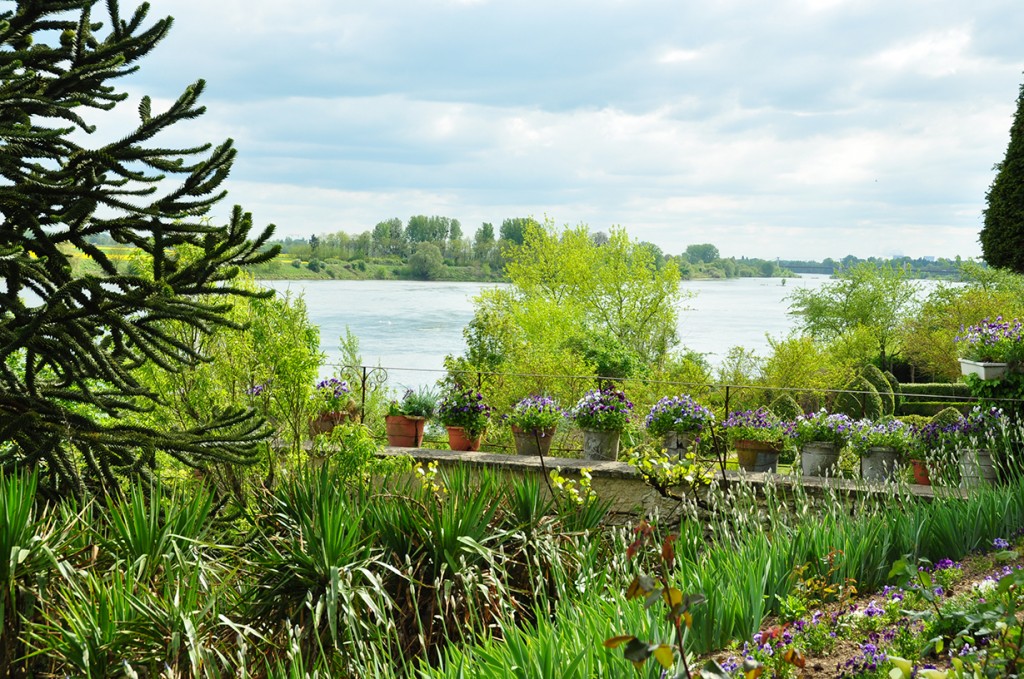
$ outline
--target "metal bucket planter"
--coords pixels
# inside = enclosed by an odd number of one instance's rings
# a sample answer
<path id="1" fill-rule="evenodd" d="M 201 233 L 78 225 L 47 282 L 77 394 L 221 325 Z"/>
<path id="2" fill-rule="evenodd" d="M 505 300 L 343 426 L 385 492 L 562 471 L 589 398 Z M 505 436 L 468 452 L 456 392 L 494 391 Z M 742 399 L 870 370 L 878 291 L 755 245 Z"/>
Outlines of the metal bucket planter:
<path id="1" fill-rule="evenodd" d="M 547 455 L 550 449 L 556 430 L 555 426 L 545 429 L 525 431 L 514 425 L 511 427 L 514 439 L 516 451 L 518 455 L 536 456 Z"/>
<path id="2" fill-rule="evenodd" d="M 960 488 L 974 488 L 997 483 L 997 473 L 990 450 L 981 449 L 979 450 L 964 450 L 960 452 L 959 464 L 961 477 Z"/>
<path id="3" fill-rule="evenodd" d="M 737 458 L 740 468 L 749 472 L 776 472 L 781 451 L 781 446 L 777 444 L 750 440 L 737 440 L 732 444 L 737 454 Z"/>
<path id="4" fill-rule="evenodd" d="M 861 476 L 863 480 L 881 482 L 894 480 L 899 464 L 899 454 L 896 449 L 888 446 L 876 446 L 868 449 L 861 457 Z"/>
<path id="5" fill-rule="evenodd" d="M 836 477 L 839 473 L 839 464 L 840 452 L 832 441 L 812 441 L 805 444 L 801 449 L 800 457 L 801 461 L 802 475 L 810 477 Z"/>
<path id="6" fill-rule="evenodd" d="M 591 430 L 583 429 L 583 458 L 594 460 L 616 460 L 618 456 L 619 444 L 621 432 L 617 431 Z"/>
<path id="7" fill-rule="evenodd" d="M 695 436 L 689 432 L 679 432 L 671 431 L 665 434 L 663 441 L 663 447 L 670 458 L 684 459 L 687 453 L 691 450 Z"/>

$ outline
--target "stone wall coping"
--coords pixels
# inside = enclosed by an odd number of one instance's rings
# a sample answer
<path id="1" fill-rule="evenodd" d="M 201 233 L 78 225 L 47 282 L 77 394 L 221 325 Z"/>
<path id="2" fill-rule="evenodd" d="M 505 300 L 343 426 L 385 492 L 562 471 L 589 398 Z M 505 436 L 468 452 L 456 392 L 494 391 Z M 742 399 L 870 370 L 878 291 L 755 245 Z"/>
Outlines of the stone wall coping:
<path id="1" fill-rule="evenodd" d="M 540 457 L 480 452 L 458 451 L 418 448 L 384 447 L 380 454 L 384 456 L 409 456 L 421 463 L 436 462 L 443 465 L 462 463 L 472 466 L 485 467 L 512 472 L 541 474 L 546 470 L 559 469 L 561 474 L 568 477 L 579 476 L 580 470 L 587 469 L 596 482 L 601 479 L 631 481 L 644 484 L 644 479 L 640 472 L 630 465 L 622 462 L 544 456 L 543 465 Z M 805 477 L 800 475 L 761 473 L 727 470 L 724 477 L 731 482 L 745 481 L 755 487 L 762 486 L 770 480 L 778 487 L 794 487 L 801 484 L 805 490 L 818 493 L 830 490 L 845 492 L 890 492 L 891 485 L 840 478 Z M 957 488 L 947 488 L 913 484 L 902 486 L 908 494 L 930 500 L 936 497 L 964 497 L 964 492 Z M 715 475 L 720 479 L 721 471 Z"/>

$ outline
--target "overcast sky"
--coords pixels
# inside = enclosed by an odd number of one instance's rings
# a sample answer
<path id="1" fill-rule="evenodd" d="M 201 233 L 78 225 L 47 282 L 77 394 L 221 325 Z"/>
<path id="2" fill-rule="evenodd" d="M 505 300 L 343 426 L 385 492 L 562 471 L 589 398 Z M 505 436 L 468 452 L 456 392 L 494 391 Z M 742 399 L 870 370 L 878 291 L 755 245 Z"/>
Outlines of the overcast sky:
<path id="1" fill-rule="evenodd" d="M 386 218 L 436 214 L 458 218 L 469 236 L 482 224 L 516 216 L 550 217 L 558 224 L 586 223 L 595 231 L 622 224 L 631 235 L 676 254 L 692 243 L 713 242 L 725 256 L 821 258 L 846 256 L 976 256 L 986 190 L 1005 151 L 1024 68 L 1024 9 L 1017 0 L 364 0 L 153 0 L 153 13 L 176 17 L 172 33 L 127 84 L 134 97 L 146 93 L 166 102 L 195 78 L 206 78 L 208 114 L 174 135 L 188 141 L 235 139 L 239 150 L 222 216 L 237 202 L 253 213 L 257 224 L 276 223 L 279 236 L 365 231 Z"/>

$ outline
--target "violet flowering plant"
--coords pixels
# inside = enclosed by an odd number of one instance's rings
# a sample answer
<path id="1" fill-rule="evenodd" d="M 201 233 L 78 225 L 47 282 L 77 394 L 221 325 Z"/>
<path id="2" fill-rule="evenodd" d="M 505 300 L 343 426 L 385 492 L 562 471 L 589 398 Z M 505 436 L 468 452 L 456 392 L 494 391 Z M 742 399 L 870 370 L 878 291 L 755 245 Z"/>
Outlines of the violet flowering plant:
<path id="1" fill-rule="evenodd" d="M 863 419 L 856 422 L 850 441 L 851 446 L 858 456 L 863 456 L 869 454 L 871 448 L 886 447 L 893 448 L 902 459 L 913 449 L 913 431 L 911 427 L 902 421 L 894 418 L 887 418 L 879 421 Z"/>
<path id="2" fill-rule="evenodd" d="M 1016 318 L 1008 322 L 1003 320 L 1002 316 L 997 316 L 995 320 L 983 319 L 979 324 L 961 328 L 960 333 L 955 339 L 962 357 L 972 361 L 985 362 L 1020 363 L 1024 357 L 1024 324 Z"/>
<path id="3" fill-rule="evenodd" d="M 349 410 L 351 404 L 350 389 L 346 381 L 340 380 L 334 377 L 320 381 L 316 384 L 313 397 L 319 410 L 323 412 L 336 412 Z"/>
<path id="4" fill-rule="evenodd" d="M 939 437 L 944 447 L 951 450 L 967 448 L 985 448 L 996 443 L 1002 439 L 1006 432 L 1009 423 L 1008 419 L 1001 409 L 996 407 L 986 408 L 975 406 L 969 414 L 959 420 L 941 427 Z"/>
<path id="5" fill-rule="evenodd" d="M 484 400 L 483 394 L 473 388 L 462 388 L 456 387 L 445 392 L 438 406 L 438 417 L 443 425 L 447 427 L 462 427 L 471 438 L 483 433 L 490 420 L 491 408 Z"/>
<path id="6" fill-rule="evenodd" d="M 728 440 L 732 444 L 739 440 L 749 440 L 781 445 L 785 442 L 789 432 L 789 426 L 764 406 L 753 410 L 735 411 L 730 413 L 722 425 L 726 432 Z"/>
<path id="7" fill-rule="evenodd" d="M 572 410 L 570 415 L 577 425 L 582 429 L 605 431 L 622 431 L 626 426 L 634 404 L 628 399 L 623 391 L 612 389 L 596 389 L 588 392 L 580 399 Z"/>
<path id="8" fill-rule="evenodd" d="M 695 401 L 691 396 L 684 394 L 679 396 L 667 397 L 662 398 L 652 406 L 645 420 L 645 425 L 649 433 L 653 436 L 664 436 L 670 432 L 683 433 L 699 433 L 714 422 L 714 415 L 709 409 Z"/>
<path id="9" fill-rule="evenodd" d="M 838 447 L 842 447 L 846 444 L 854 430 L 854 421 L 848 416 L 842 413 L 828 413 L 824 408 L 816 412 L 803 415 L 792 422 L 790 430 L 791 435 L 797 445 L 802 446 L 811 442 L 824 442 L 831 443 Z"/>
<path id="10" fill-rule="evenodd" d="M 537 431 L 542 432 L 556 427 L 566 416 L 566 412 L 552 399 L 545 396 L 531 395 L 520 400 L 504 418 L 509 424 L 525 432 Z"/>

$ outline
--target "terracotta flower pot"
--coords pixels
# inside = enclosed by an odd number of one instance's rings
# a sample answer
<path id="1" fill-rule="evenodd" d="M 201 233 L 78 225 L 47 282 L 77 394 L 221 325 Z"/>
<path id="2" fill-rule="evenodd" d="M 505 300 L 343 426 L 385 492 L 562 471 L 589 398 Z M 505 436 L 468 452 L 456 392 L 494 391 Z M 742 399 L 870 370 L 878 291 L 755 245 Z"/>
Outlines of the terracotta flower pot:
<path id="1" fill-rule="evenodd" d="M 475 437 L 471 437 L 463 427 L 447 427 L 450 448 L 454 451 L 478 451 L 480 447 L 483 436 L 483 432 L 479 433 Z"/>
<path id="2" fill-rule="evenodd" d="M 550 449 L 556 430 L 555 426 L 546 429 L 525 431 L 514 425 L 511 426 L 515 444 L 517 455 L 530 455 L 534 456 L 547 455 Z"/>
<path id="3" fill-rule="evenodd" d="M 400 415 L 389 415 L 385 417 L 388 445 L 394 447 L 418 447 L 422 444 L 425 422 L 425 418 L 411 417 Z"/>
<path id="4" fill-rule="evenodd" d="M 925 460 L 917 459 L 911 459 L 910 462 L 913 474 L 914 483 L 920 485 L 931 485 L 930 475 L 928 466 Z"/>
<path id="5" fill-rule="evenodd" d="M 348 421 L 349 417 L 349 413 L 342 411 L 331 411 L 320 414 L 310 422 L 309 431 L 311 438 L 317 435 L 328 434 L 338 425 Z"/>
<path id="6" fill-rule="evenodd" d="M 777 444 L 759 441 L 741 439 L 734 442 L 733 446 L 737 454 L 737 458 L 740 468 L 749 472 L 777 472 L 778 459 L 781 452 L 781 446 Z"/>

